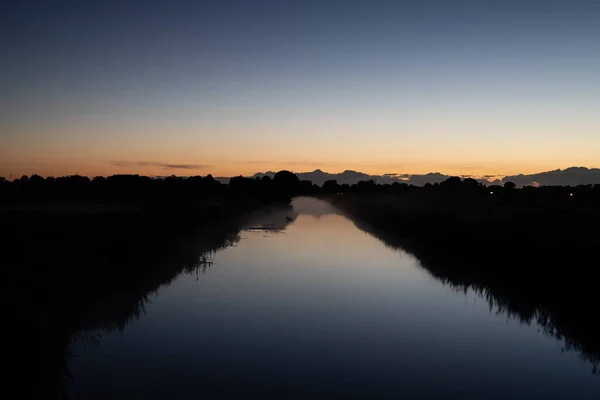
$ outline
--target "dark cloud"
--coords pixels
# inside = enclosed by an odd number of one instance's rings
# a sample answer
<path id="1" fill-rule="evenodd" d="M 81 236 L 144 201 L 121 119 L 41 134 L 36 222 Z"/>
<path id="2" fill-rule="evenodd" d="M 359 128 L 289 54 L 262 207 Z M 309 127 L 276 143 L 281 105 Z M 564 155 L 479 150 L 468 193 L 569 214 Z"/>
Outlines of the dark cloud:
<path id="1" fill-rule="evenodd" d="M 211 167 L 210 165 L 196 164 L 177 164 L 160 162 L 150 161 L 112 161 L 111 164 L 116 166 L 123 167 L 130 167 L 134 166 L 139 167 L 156 166 L 161 167 L 165 169 L 178 169 L 189 170 L 202 169 L 206 168 Z"/>
<path id="2" fill-rule="evenodd" d="M 524 175 L 522 174 L 511 176 L 506 176 L 502 178 L 502 182 L 514 182 L 517 186 L 534 185 L 546 186 L 551 185 L 564 186 L 568 185 L 573 186 L 591 184 L 600 184 L 600 169 L 580 167 L 571 167 L 563 170 L 559 169 L 535 174 Z"/>
<path id="3" fill-rule="evenodd" d="M 502 180 L 494 179 L 499 175 L 484 175 L 480 176 L 470 175 L 461 175 L 462 179 L 470 177 L 486 185 L 501 185 L 510 180 L 520 187 L 527 185 L 538 184 L 542 186 L 547 185 L 567 185 L 590 184 L 600 184 L 600 169 L 579 167 L 572 167 L 562 170 L 557 170 L 528 175 L 505 176 Z M 389 173 L 381 175 L 371 175 L 351 170 L 347 170 L 341 173 L 328 173 L 318 169 L 311 172 L 296 173 L 301 180 L 308 180 L 320 186 L 327 180 L 335 180 L 340 184 L 353 184 L 363 180 L 374 179 L 377 183 L 386 184 L 397 182 L 402 182 L 418 186 L 422 186 L 428 183 L 440 183 L 452 176 L 437 172 L 425 174 L 411 174 Z M 191 170 L 209 168 L 211 165 L 195 164 L 179 164 L 149 161 L 114 161 L 110 164 L 121 167 L 136 167 L 157 166 L 167 170 L 177 169 L 182 170 Z M 263 175 L 274 176 L 275 172 L 269 171 L 265 173 L 257 173 L 252 177 L 262 177 Z M 217 178 L 224 183 L 229 181 L 228 177 Z"/>
<path id="4" fill-rule="evenodd" d="M 501 185 L 510 180 L 520 187 L 526 185 L 538 184 L 542 186 L 547 185 L 568 185 L 591 184 L 600 184 L 600 169 L 590 169 L 582 167 L 572 167 L 564 170 L 557 170 L 528 175 L 505 176 L 502 180 L 494 179 L 499 175 L 461 175 L 461 179 L 472 178 L 485 185 Z M 381 184 L 387 184 L 397 182 L 401 182 L 419 186 L 427 184 L 441 183 L 452 176 L 437 172 L 424 174 L 405 174 L 389 173 L 381 175 L 371 175 L 355 171 L 347 170 L 341 173 L 328 173 L 319 169 L 312 172 L 296 173 L 301 180 L 308 180 L 320 186 L 327 180 L 335 180 L 340 184 L 353 184 L 363 180 L 372 179 Z M 268 176 L 273 176 L 275 172 L 266 172 Z M 254 176 L 260 176 L 265 175 L 260 173 Z"/>

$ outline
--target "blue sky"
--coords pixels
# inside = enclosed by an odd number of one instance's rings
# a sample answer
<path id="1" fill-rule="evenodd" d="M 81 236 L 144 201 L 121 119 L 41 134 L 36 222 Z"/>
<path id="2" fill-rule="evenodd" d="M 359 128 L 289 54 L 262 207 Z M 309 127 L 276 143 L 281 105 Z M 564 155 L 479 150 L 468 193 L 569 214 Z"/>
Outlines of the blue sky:
<path id="1" fill-rule="evenodd" d="M 320 168 L 334 172 L 350 168 L 372 173 L 512 174 L 577 165 L 600 166 L 600 45 L 600 3 L 589 1 L 549 1 L 384 1 L 362 2 L 347 1 L 81 2 L 3 2 L 0 11 L 0 88 L 2 93 L 0 107 L 0 175 L 31 173 L 58 175 L 77 172 L 92 175 L 133 172 L 155 174 L 159 164 L 188 164 L 198 166 L 197 174 L 232 175 L 287 168 L 299 171 Z"/>

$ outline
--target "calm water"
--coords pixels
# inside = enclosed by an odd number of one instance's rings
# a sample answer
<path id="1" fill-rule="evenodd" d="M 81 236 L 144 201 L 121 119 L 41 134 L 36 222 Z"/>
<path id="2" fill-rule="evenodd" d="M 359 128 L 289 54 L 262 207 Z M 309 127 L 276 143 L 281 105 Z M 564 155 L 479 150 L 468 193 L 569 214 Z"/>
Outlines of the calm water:
<path id="1" fill-rule="evenodd" d="M 591 374 L 591 366 L 574 352 L 561 352 L 562 343 L 541 333 L 536 325 L 525 325 L 491 309 L 486 301 L 476 294 L 455 291 L 431 277 L 411 255 L 388 248 L 325 203 L 314 199 L 296 199 L 289 214 L 298 216 L 292 221 L 280 212 L 251 222 L 250 227 L 285 227 L 281 230 L 243 230 L 239 243 L 214 255 L 212 266 L 203 274 L 183 274 L 151 296 L 144 315 L 127 325 L 123 332 L 104 332 L 100 341 L 93 345 L 74 344 L 70 368 L 73 375 L 72 389 L 84 399 L 97 398 L 302 397 L 407 397 L 516 398 L 548 397 L 557 398 L 600 398 L 600 377 Z"/>

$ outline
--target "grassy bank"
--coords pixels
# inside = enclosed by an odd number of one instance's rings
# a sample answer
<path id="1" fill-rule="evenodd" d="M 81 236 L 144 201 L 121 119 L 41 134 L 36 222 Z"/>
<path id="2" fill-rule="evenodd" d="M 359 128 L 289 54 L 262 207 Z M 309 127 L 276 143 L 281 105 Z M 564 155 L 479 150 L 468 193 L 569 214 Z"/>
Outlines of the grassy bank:
<path id="1" fill-rule="evenodd" d="M 533 205 L 529 203 L 452 193 L 437 193 L 434 197 L 424 193 L 407 195 L 391 194 L 352 194 L 332 197 L 331 201 L 350 216 L 358 227 L 372 234 L 391 247 L 400 248 L 416 256 L 423 267 L 438 279 L 461 290 L 471 288 L 485 296 L 493 307 L 527 323 L 536 322 L 549 334 L 564 341 L 566 347 L 578 350 L 582 356 L 590 360 L 596 370 L 600 357 L 600 329 L 593 318 L 598 305 L 596 273 L 598 268 L 597 251 L 600 241 L 600 236 L 596 230 L 600 219 L 600 214 L 594 203 L 584 206 L 565 202 L 548 206 Z"/>
<path id="2" fill-rule="evenodd" d="M 24 397 L 57 398 L 66 396 L 69 379 L 68 362 L 71 342 L 81 340 L 97 340 L 100 330 L 121 330 L 130 321 L 142 315 L 150 295 L 182 273 L 198 273 L 208 266 L 213 253 L 236 242 L 246 214 L 274 203 L 254 198 L 214 198 L 206 200 L 182 201 L 104 206 L 91 203 L 66 206 L 58 203 L 4 208 L 0 210 L 0 220 L 5 244 L 2 265 L 2 300 L 5 308 L 4 319 L 9 347 L 7 362 L 11 370 L 11 379 L 22 388 Z"/>

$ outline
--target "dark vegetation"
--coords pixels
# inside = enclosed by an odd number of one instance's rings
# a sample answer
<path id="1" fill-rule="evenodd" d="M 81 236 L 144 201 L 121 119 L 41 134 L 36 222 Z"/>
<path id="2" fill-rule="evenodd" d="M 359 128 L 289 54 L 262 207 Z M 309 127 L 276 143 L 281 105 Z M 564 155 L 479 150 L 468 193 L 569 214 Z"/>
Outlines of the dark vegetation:
<path id="1" fill-rule="evenodd" d="M 296 176 L 284 170 L 273 179 L 259 182 L 235 178 L 230 185 L 223 185 L 208 177 L 154 179 L 140 176 L 118 176 L 90 179 L 78 176 L 45 179 L 38 176 L 25 177 L 12 181 L 0 180 L 0 222 L 2 229 L 2 303 L 4 307 L 5 361 L 9 368 L 8 379 L 23 398 L 61 398 L 67 396 L 70 379 L 68 368 L 71 344 L 75 341 L 96 341 L 101 330 L 123 329 L 127 322 L 143 313 L 148 297 L 162 285 L 167 284 L 181 273 L 198 273 L 209 265 L 212 253 L 237 241 L 240 228 L 250 215 L 265 206 L 286 208 L 297 182 Z"/>
<path id="2" fill-rule="evenodd" d="M 486 187 L 470 179 L 451 178 L 438 185 L 429 185 L 423 188 L 363 183 L 348 190 L 329 184 L 329 193 L 337 192 L 332 201 L 352 218 L 358 227 L 372 234 L 394 248 L 401 248 L 413 254 L 432 275 L 460 290 L 472 289 L 486 297 L 492 307 L 526 323 L 538 323 L 545 333 L 564 341 L 566 349 L 576 350 L 592 363 L 595 373 L 600 361 L 600 327 L 595 320 L 595 313 L 600 302 L 597 295 L 598 249 L 600 245 L 600 185 L 569 187 L 548 187 L 516 189 L 512 184 Z"/>
<path id="3" fill-rule="evenodd" d="M 20 384 L 25 398 L 66 398 L 70 375 L 67 367 L 71 344 L 76 341 L 98 341 L 100 330 L 121 330 L 131 320 L 143 314 L 148 297 L 161 286 L 168 283 L 182 272 L 197 272 L 209 265 L 211 253 L 236 241 L 238 232 L 235 220 L 221 221 L 217 229 L 192 231 L 185 231 L 180 235 L 189 235 L 186 243 L 177 233 L 158 237 L 136 232 L 132 238 L 115 237 L 113 224 L 123 227 L 124 222 L 103 216 L 82 221 L 65 220 L 60 235 L 55 235 L 51 228 L 38 230 L 34 233 L 27 233 L 28 241 L 10 250 L 19 255 L 9 261 L 10 271 L 4 271 L 3 303 L 6 307 L 5 320 L 9 328 L 8 337 L 11 372 Z"/>
<path id="4" fill-rule="evenodd" d="M 52 177 L 44 178 L 38 175 L 26 176 L 10 181 L 0 177 L 0 205 L 16 207 L 43 205 L 44 208 L 52 207 L 67 210 L 80 210 L 73 205 L 85 205 L 108 206 L 113 210 L 120 206 L 132 209 L 145 211 L 157 206 L 156 210 L 165 210 L 165 206 L 174 200 L 178 206 L 211 199 L 236 198 L 252 198 L 269 201 L 287 199 L 299 190 L 312 189 L 312 183 L 300 182 L 294 173 L 287 171 L 280 171 L 272 178 L 253 179 L 241 177 L 232 178 L 229 184 L 221 184 L 210 175 L 206 176 L 154 178 L 136 175 L 115 175 L 108 177 L 96 177 L 92 179 L 84 176 L 75 175 L 56 178 Z M 95 211 L 91 207 L 85 211 Z"/>

